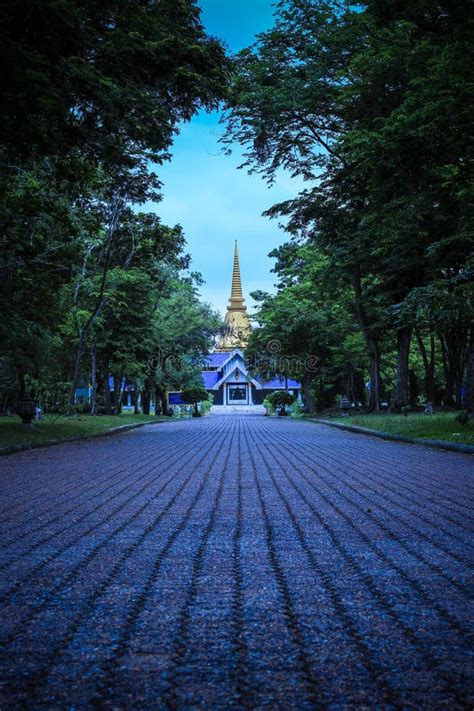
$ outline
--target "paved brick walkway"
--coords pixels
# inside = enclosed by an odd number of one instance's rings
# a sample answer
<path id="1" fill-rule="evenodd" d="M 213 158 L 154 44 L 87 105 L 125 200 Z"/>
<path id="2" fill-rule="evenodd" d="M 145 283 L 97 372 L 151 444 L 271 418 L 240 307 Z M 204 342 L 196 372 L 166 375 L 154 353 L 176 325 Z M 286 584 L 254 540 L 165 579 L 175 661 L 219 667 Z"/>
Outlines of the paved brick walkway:
<path id="1" fill-rule="evenodd" d="M 1 709 L 51 709 L 272 708 L 411 708 L 446 709 L 469 708 L 470 676 L 468 632 L 470 627 L 469 590 L 470 518 L 472 513 L 473 459 L 462 455 L 367 438 L 308 423 L 233 415 L 149 426 L 114 438 L 33 451 L 0 459 L 1 484 L 3 643 Z"/>

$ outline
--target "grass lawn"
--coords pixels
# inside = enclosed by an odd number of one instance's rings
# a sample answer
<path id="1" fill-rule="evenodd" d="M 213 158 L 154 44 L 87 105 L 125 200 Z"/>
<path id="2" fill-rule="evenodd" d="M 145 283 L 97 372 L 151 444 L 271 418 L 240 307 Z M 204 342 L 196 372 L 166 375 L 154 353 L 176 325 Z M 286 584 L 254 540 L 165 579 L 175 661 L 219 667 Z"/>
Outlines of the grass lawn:
<path id="1" fill-rule="evenodd" d="M 115 416 L 98 416 L 82 415 L 75 417 L 52 415 L 46 415 L 43 421 L 33 421 L 33 427 L 23 426 L 18 416 L 0 416 L 0 448 L 22 444 L 43 443 L 50 440 L 60 440 L 75 436 L 82 436 L 86 437 L 92 434 L 107 432 L 111 429 L 128 424 L 162 421 L 168 420 L 171 418 L 142 415 L 135 415 L 131 413 L 125 413 Z"/>
<path id="2" fill-rule="evenodd" d="M 460 443 L 474 445 L 474 418 L 465 426 L 455 421 L 456 413 L 441 413 L 429 416 L 421 414 L 409 414 L 408 416 L 387 414 L 377 415 L 364 415 L 344 416 L 336 417 L 335 421 L 347 424 L 352 424 L 370 429 L 408 436 L 415 438 L 434 439 Z"/>

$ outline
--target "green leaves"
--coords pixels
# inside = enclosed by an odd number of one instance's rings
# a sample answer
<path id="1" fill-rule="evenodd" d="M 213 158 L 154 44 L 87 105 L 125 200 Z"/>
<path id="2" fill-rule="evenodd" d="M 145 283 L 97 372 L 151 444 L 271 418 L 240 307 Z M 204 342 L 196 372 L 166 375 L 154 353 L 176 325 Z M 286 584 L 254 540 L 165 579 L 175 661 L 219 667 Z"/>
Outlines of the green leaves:
<path id="1" fill-rule="evenodd" d="M 180 120 L 188 120 L 199 106 L 214 106 L 225 85 L 226 61 L 223 50 L 216 40 L 207 38 L 192 0 L 181 3 L 179 9 L 167 3 L 125 1 L 118 4 L 107 0 L 98 4 L 88 0 L 80 5 L 74 2 L 50 3 L 46 12 L 43 2 L 29 2 L 27 7 L 10 0 L 3 4 L 0 19 L 0 35 L 4 58 L 11 71 L 4 75 L 7 103 L 0 125 L 5 147 L 10 155 L 66 151 L 78 147 L 102 162 L 126 163 L 133 142 L 133 151 L 163 153 L 172 141 L 174 127 Z M 148 117 L 153 114 L 161 118 L 151 122 Z"/>
<path id="2" fill-rule="evenodd" d="M 323 271 L 326 287 L 336 282 L 343 310 L 353 308 L 371 360 L 372 380 L 378 380 L 381 344 L 390 349 L 397 342 L 395 332 L 410 311 L 410 323 L 415 326 L 413 306 L 425 289 L 443 294 L 459 288 L 454 282 L 472 279 L 472 141 L 474 86 L 472 77 L 474 25 L 465 3 L 419 1 L 387 3 L 371 0 L 356 7 L 320 0 L 282 0 L 278 5 L 275 28 L 259 36 L 257 43 L 237 56 L 228 104 L 226 143 L 237 140 L 247 148 L 245 167 L 251 172 L 260 172 L 270 183 L 282 167 L 309 183 L 298 195 L 267 210 L 268 217 L 286 217 L 285 229 L 294 240 L 311 246 L 329 262 Z M 278 250 L 281 293 L 263 301 L 258 317 L 265 333 L 270 332 L 273 320 L 266 316 L 279 310 L 287 316 L 279 323 L 285 345 L 289 318 L 305 336 L 312 330 L 287 308 L 286 300 L 301 285 L 297 259 L 293 271 L 280 268 L 291 252 Z M 433 299 L 432 322 L 440 323 L 446 315 L 442 297 Z M 318 303 L 310 317 L 315 327 L 324 308 Z M 472 328 L 472 319 L 466 311 L 466 327 Z M 375 407 L 380 396 L 371 391 Z"/>
<path id="3" fill-rule="evenodd" d="M 206 36 L 195 0 L 93 1 L 55 0 L 51 2 L 5 0 L 0 10 L 0 54 L 5 71 L 1 80 L 3 110 L 0 119 L 0 252 L 0 305 L 3 316 L 0 326 L 0 356 L 36 372 L 54 372 L 33 334 L 38 332 L 54 353 L 58 337 L 64 347 L 61 356 L 62 380 L 75 361 L 71 399 L 78 380 L 83 375 L 82 358 L 93 343 L 103 372 L 111 366 L 136 377 L 143 374 L 146 359 L 156 345 L 155 323 L 157 303 L 185 279 L 178 273 L 189 266 L 181 228 L 163 226 L 156 215 L 137 214 L 136 206 L 160 198 L 161 184 L 150 161 L 159 165 L 170 158 L 169 148 L 181 122 L 188 120 L 200 107 L 214 108 L 226 90 L 228 64 L 221 43 Z"/>

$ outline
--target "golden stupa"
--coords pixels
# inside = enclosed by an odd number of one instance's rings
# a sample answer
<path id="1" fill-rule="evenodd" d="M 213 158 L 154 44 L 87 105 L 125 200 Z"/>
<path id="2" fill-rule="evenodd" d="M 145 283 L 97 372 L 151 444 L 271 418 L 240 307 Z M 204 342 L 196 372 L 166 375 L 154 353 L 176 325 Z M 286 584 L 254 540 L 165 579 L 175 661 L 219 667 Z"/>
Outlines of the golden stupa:
<path id="1" fill-rule="evenodd" d="M 234 256 L 231 291 L 231 294 L 224 320 L 225 322 L 225 329 L 215 349 L 218 352 L 230 352 L 236 348 L 245 349 L 248 339 L 250 333 L 251 327 L 244 300 L 242 290 L 237 240 L 235 240 Z"/>

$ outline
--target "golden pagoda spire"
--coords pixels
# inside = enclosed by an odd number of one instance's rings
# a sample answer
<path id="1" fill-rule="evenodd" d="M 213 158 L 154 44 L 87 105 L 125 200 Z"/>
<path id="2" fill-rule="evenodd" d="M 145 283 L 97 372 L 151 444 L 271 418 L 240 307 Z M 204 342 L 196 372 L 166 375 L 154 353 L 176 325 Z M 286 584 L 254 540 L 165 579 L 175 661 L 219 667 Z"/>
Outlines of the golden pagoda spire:
<path id="1" fill-rule="evenodd" d="M 246 311 L 246 307 L 244 304 L 241 281 L 239 257 L 237 240 L 235 240 L 233 269 L 231 290 L 231 294 L 229 302 L 228 310 L 237 311 Z"/>
<path id="2" fill-rule="evenodd" d="M 237 240 L 235 240 L 231 292 L 229 303 L 225 317 L 225 330 L 216 347 L 215 351 L 230 351 L 236 348 L 245 348 L 251 328 L 246 306 L 244 302 L 241 280 L 239 258 Z"/>

